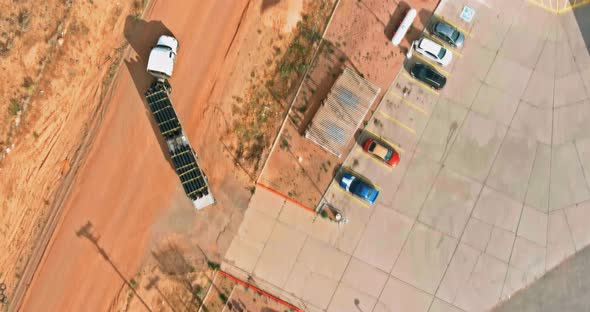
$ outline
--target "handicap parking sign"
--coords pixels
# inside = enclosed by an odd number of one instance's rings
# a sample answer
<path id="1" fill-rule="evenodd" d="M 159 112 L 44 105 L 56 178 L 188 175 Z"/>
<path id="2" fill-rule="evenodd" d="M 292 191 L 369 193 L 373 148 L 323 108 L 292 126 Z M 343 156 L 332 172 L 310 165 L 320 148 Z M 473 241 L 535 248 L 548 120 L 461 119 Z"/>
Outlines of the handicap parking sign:
<path id="1" fill-rule="evenodd" d="M 460 15 L 460 18 L 469 23 L 472 21 L 475 14 L 475 10 L 465 5 Z"/>

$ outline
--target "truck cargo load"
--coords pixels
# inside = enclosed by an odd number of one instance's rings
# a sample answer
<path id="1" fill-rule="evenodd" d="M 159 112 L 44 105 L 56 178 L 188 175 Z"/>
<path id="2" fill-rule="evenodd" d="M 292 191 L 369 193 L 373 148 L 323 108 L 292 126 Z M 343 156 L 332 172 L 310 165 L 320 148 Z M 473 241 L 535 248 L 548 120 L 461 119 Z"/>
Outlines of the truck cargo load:
<path id="1" fill-rule="evenodd" d="M 207 206 L 212 205 L 215 201 L 210 191 L 207 178 L 198 163 L 198 159 L 186 136 L 171 102 L 170 97 L 171 87 L 167 80 L 156 80 L 145 93 L 146 101 L 162 135 L 169 149 L 170 158 L 174 166 L 183 188 L 186 194 L 193 203 L 194 207 L 200 210 Z"/>

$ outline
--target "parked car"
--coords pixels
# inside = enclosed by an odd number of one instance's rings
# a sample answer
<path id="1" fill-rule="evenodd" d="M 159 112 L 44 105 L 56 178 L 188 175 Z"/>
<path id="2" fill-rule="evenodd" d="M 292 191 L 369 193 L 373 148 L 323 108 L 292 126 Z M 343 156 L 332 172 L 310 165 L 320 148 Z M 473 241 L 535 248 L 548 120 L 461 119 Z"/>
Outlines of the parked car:
<path id="1" fill-rule="evenodd" d="M 410 71 L 411 76 L 425 83 L 432 88 L 438 90 L 442 89 L 446 83 L 446 77 L 434 69 L 433 67 L 423 63 L 418 62 L 413 65 Z"/>
<path id="2" fill-rule="evenodd" d="M 425 37 L 422 37 L 413 43 L 414 49 L 419 53 L 429 59 L 443 66 L 449 65 L 452 59 L 452 52 L 448 50 L 439 44 Z"/>
<path id="3" fill-rule="evenodd" d="M 378 196 L 379 190 L 373 185 L 365 181 L 361 178 L 350 172 L 345 172 L 339 182 L 340 187 L 341 187 L 346 191 L 351 193 L 372 204 L 374 203 Z"/>
<path id="4" fill-rule="evenodd" d="M 363 150 L 389 165 L 390 166 L 394 167 L 398 164 L 400 159 L 399 155 L 393 148 L 376 141 L 370 138 L 365 141 L 363 146 Z"/>
<path id="5" fill-rule="evenodd" d="M 461 47 L 464 42 L 464 35 L 454 27 L 444 22 L 440 21 L 433 25 L 432 30 L 432 34 L 437 37 L 454 47 Z"/>

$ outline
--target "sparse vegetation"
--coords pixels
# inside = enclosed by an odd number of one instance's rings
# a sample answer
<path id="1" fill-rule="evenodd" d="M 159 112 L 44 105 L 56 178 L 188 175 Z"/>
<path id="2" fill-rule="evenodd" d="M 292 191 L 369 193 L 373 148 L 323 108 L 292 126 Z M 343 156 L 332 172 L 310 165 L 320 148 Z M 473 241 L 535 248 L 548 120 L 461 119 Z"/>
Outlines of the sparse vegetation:
<path id="1" fill-rule="evenodd" d="M 215 270 L 219 270 L 221 268 L 219 263 L 218 263 L 211 261 L 207 261 L 207 264 L 210 269 Z"/>
<path id="2" fill-rule="evenodd" d="M 136 280 L 132 278 L 133 279 L 130 279 L 129 283 L 131 287 L 131 288 L 136 289 L 138 285 L 137 281 Z"/>
<path id="3" fill-rule="evenodd" d="M 75 20 L 70 24 L 69 29 L 72 34 L 88 35 L 86 34 L 88 34 L 90 30 L 85 24 L 85 23 L 78 20 Z"/>
<path id="4" fill-rule="evenodd" d="M 106 74 L 103 80 L 103 85 L 106 87 L 110 85 L 115 76 L 123 57 L 123 53 L 128 45 L 128 44 L 129 43 L 125 42 L 115 50 L 115 57 L 111 64 L 110 64 Z M 103 96 L 104 94 L 108 88 L 103 88 Z"/>
<path id="5" fill-rule="evenodd" d="M 331 8 L 327 6 L 325 1 L 317 1 L 312 4 L 313 7 L 308 11 L 311 14 L 303 14 L 302 19 L 298 24 L 294 32 L 295 36 L 279 63 L 272 92 L 282 99 L 289 96 L 297 82 L 305 72 L 315 49 L 318 45 L 322 38 L 322 33 L 325 26 L 323 22 L 326 16 L 328 16 Z M 328 53 L 333 53 L 335 49 L 331 49 Z"/>
<path id="6" fill-rule="evenodd" d="M 328 214 L 327 213 L 323 208 L 320 212 L 320 216 L 323 218 L 328 218 Z"/>
<path id="7" fill-rule="evenodd" d="M 298 111 L 303 114 L 304 113 L 307 111 L 308 107 L 307 103 L 302 106 L 297 108 Z"/>
<path id="8" fill-rule="evenodd" d="M 24 32 L 27 30 L 30 23 L 30 13 L 27 11 L 29 10 L 23 10 L 18 14 L 17 19 L 19 30 L 20 32 Z"/>
<path id="9" fill-rule="evenodd" d="M 228 299 L 226 295 L 225 294 L 220 292 L 219 295 L 220 300 L 225 304 L 226 303 Z"/>
<path id="10" fill-rule="evenodd" d="M 10 103 L 9 108 L 9 112 L 11 116 L 16 116 L 22 109 L 21 101 L 18 99 L 13 98 Z"/>
<path id="11" fill-rule="evenodd" d="M 288 149 L 290 145 L 288 140 L 284 137 L 282 137 L 281 140 L 280 145 L 281 149 Z"/>

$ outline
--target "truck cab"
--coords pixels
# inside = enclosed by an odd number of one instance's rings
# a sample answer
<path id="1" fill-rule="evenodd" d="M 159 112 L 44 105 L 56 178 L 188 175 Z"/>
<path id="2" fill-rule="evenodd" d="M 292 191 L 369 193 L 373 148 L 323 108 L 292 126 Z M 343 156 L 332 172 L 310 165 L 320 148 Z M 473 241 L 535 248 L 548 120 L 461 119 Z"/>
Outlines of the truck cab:
<path id="1" fill-rule="evenodd" d="M 171 36 L 164 35 L 159 38 L 155 47 L 153 47 L 150 53 L 148 61 L 147 70 L 150 74 L 159 79 L 167 79 L 172 76 L 174 64 L 176 59 L 179 45 L 177 39 Z"/>

